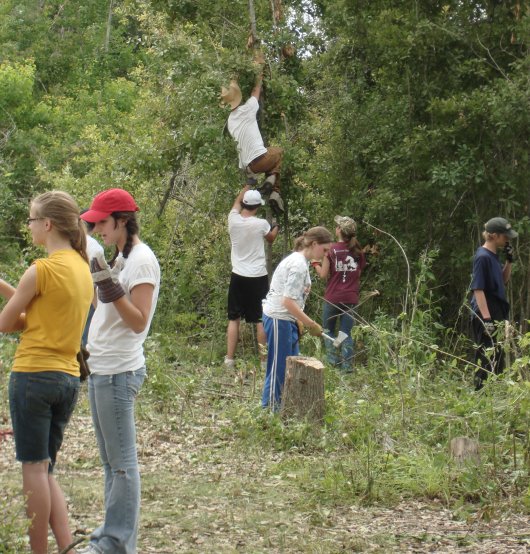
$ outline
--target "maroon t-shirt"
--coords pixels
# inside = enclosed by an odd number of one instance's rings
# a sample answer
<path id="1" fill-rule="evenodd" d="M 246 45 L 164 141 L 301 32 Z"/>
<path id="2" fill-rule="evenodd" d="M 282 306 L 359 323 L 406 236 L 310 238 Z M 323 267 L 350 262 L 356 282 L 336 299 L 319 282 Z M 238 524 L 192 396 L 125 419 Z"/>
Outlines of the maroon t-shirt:
<path id="1" fill-rule="evenodd" d="M 330 271 L 325 294 L 325 299 L 333 303 L 357 304 L 359 299 L 360 278 L 362 270 L 366 264 L 365 254 L 362 251 L 358 256 L 354 257 L 345 242 L 338 242 L 332 244 L 327 255 L 330 263 Z"/>

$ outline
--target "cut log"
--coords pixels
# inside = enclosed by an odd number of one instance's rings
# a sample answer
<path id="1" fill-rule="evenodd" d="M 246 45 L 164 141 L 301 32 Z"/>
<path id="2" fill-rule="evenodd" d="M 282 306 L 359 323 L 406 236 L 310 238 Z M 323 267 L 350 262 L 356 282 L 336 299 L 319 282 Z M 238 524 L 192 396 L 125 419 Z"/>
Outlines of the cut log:
<path id="1" fill-rule="evenodd" d="M 284 386 L 282 393 L 281 412 L 282 417 L 306 419 L 319 424 L 323 424 L 325 407 L 324 394 L 324 365 L 318 360 L 312 357 L 294 356 L 288 356 L 286 363 L 286 372 Z"/>
<path id="2" fill-rule="evenodd" d="M 460 465 L 468 461 L 477 464 L 480 462 L 480 454 L 478 441 L 465 437 L 455 437 L 450 442 L 450 456 Z"/>

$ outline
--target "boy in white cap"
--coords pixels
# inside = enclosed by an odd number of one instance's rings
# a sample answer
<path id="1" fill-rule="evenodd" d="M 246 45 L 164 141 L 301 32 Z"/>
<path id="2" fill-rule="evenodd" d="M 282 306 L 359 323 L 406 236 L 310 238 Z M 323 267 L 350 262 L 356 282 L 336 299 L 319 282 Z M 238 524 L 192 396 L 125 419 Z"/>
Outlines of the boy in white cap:
<path id="1" fill-rule="evenodd" d="M 473 263 L 473 275 L 470 288 L 473 292 L 471 303 L 474 314 L 472 320 L 474 339 L 477 346 L 475 357 L 475 363 L 481 367 L 475 373 L 475 390 L 480 390 L 490 373 L 500 374 L 504 368 L 504 354 L 502 346 L 496 339 L 499 323 L 507 319 L 509 315 L 509 304 L 506 299 L 505 286 L 510 279 L 513 260 L 513 249 L 509 241 L 517 237 L 518 233 L 513 229 L 508 221 L 501 217 L 494 217 L 485 224 L 483 234 L 484 244 L 477 249 Z M 502 247 L 505 255 L 505 264 L 502 266 L 497 253 Z"/>
<path id="2" fill-rule="evenodd" d="M 249 323 L 256 323 L 258 343 L 264 347 L 267 344 L 262 322 L 262 301 L 267 294 L 269 287 L 264 245 L 264 239 L 271 243 L 275 240 L 279 230 L 278 224 L 274 223 L 270 225 L 267 220 L 256 217 L 257 211 L 264 204 L 260 192 L 245 186 L 237 196 L 228 217 L 228 225 L 231 242 L 231 253 L 232 271 L 228 296 L 228 316 L 229 322 L 227 332 L 227 354 L 225 358 L 225 365 L 232 368 L 235 364 L 234 357 L 239 337 L 240 322 L 242 317 Z"/>

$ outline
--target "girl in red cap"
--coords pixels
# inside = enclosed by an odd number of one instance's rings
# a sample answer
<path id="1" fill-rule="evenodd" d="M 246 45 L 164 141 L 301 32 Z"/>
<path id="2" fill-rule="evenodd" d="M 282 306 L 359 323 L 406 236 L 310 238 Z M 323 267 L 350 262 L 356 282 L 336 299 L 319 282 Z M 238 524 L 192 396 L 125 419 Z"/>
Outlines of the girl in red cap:
<path id="1" fill-rule="evenodd" d="M 89 210 L 82 215 L 82 219 L 95 224 L 94 232 L 98 234 L 106 246 L 115 245 L 115 254 L 109 265 L 102 255 L 91 260 L 91 271 L 97 290 L 97 305 L 90 327 L 87 346 L 90 356 L 89 397 L 93 422 L 105 475 L 105 521 L 91 534 L 91 542 L 80 553 L 116 553 L 131 554 L 136 552 L 140 502 L 140 479 L 137 456 L 134 411 L 135 398 L 144 381 L 146 373 L 143 345 L 156 307 L 160 282 L 160 268 L 154 253 L 138 236 L 139 228 L 136 216 L 138 208 L 132 196 L 124 189 L 111 189 L 102 192 L 95 197 Z"/>

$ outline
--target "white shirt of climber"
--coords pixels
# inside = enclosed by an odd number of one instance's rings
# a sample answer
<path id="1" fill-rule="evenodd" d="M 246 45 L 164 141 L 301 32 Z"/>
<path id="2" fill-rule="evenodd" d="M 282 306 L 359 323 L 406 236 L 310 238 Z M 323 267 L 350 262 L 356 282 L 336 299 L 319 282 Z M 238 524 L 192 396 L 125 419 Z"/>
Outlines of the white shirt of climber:
<path id="1" fill-rule="evenodd" d="M 249 163 L 261 155 L 266 153 L 267 149 L 264 145 L 263 140 L 258 125 L 256 115 L 259 108 L 258 100 L 252 95 L 243 105 L 241 105 L 231 112 L 228 118 L 228 130 L 237 143 L 237 147 L 239 155 L 239 167 L 244 170 Z"/>

